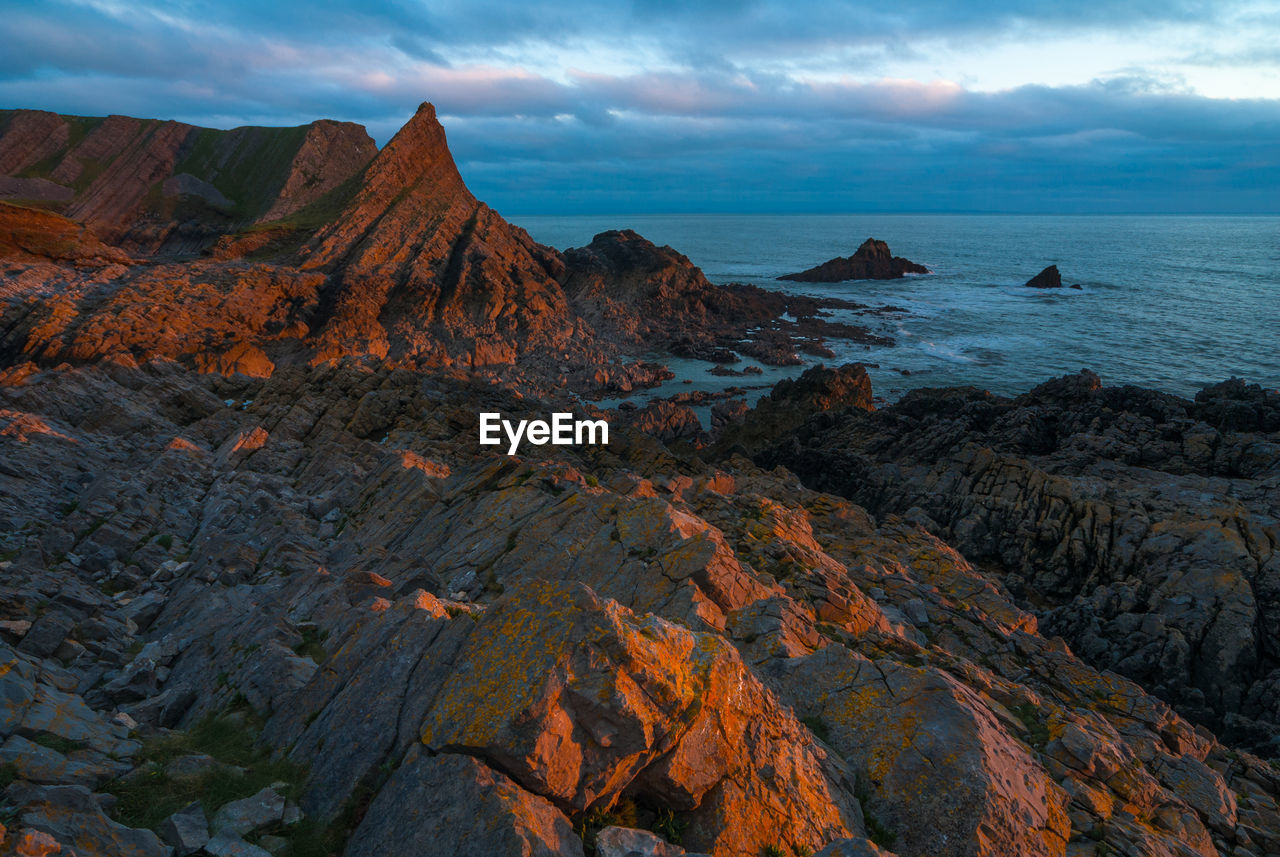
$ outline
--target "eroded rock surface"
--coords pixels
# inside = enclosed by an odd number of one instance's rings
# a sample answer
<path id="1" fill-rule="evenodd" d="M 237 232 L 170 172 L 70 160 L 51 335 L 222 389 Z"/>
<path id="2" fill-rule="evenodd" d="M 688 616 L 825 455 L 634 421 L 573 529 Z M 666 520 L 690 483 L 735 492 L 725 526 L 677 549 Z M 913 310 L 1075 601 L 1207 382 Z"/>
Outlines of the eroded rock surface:
<path id="1" fill-rule="evenodd" d="M 298 772 L 246 805 L 271 807 L 270 834 L 224 826 L 216 848 L 258 848 L 238 838 L 328 830 L 348 853 L 454 853 L 464 839 L 527 854 L 586 854 L 603 828 L 647 828 L 682 851 L 753 857 L 771 848 L 836 853 L 1077 855 L 1105 846 L 1122 854 L 1263 854 L 1280 846 L 1279 780 L 1270 764 L 1195 727 L 1139 685 L 1092 665 L 1040 630 L 1058 614 L 1033 614 L 1010 597 L 1017 578 L 974 565 L 939 537 L 922 509 L 876 519 L 850 500 L 805 488 L 795 476 L 733 456 L 711 466 L 619 424 L 608 448 L 540 448 L 530 457 L 494 456 L 474 443 L 476 406 L 517 414 L 544 407 L 488 385 L 401 370 L 321 367 L 226 379 L 160 363 L 17 373 L 2 387 L 0 498 L 4 672 L 0 677 L 0 753 L 17 761 L 6 805 L 68 847 L 83 829 L 148 848 L 159 841 L 111 825 L 112 800 L 153 770 L 151 743 L 205 728 L 209 717 L 251 718 L 263 748 Z M 827 427 L 896 415 L 842 407 L 861 387 L 813 377 L 799 386 Z M 1269 398 L 1238 386 L 1212 391 L 1194 406 L 1235 424 L 1269 425 Z M 167 777 L 223 776 L 230 762 L 190 753 L 164 763 Z M 1099 393 L 1087 379 L 1038 390 L 1030 400 L 1088 402 Z M 59 621 L 35 655 L 23 637 L 55 613 Z M 235 806 L 201 806 L 211 823 L 244 815 Z"/>
<path id="2" fill-rule="evenodd" d="M 731 367 L 743 354 L 782 365 L 825 352 L 821 337 L 870 334 L 820 317 L 821 302 L 708 282 L 684 256 L 623 231 L 564 254 L 535 243 L 467 192 L 427 104 L 376 156 L 344 126 L 216 132 L 113 116 L 96 122 L 27 111 L 0 115 L 0 188 L 81 220 L 7 205 L 0 217 L 0 853 L 267 855 L 271 853 L 609 855 L 626 848 L 654 854 L 1048 857 L 1280 854 L 1280 774 L 1261 754 L 1275 756 L 1280 403 L 1274 393 L 1233 380 L 1189 401 L 1070 375 L 1011 400 L 972 390 L 918 391 L 878 411 L 863 367 L 817 368 L 778 386 L 755 407 L 691 393 L 623 416 L 587 402 L 669 378 L 651 348 Z M 540 419 L 553 410 L 611 420 L 608 446 L 525 446 L 515 457 L 478 443 L 479 412 Z M 250 211 L 227 177 L 276 164 Z M 203 245 L 218 232 L 209 259 L 159 260 L 151 251 Z M 719 406 L 714 441 L 694 425 L 691 404 Z M 863 256 L 900 263 L 873 244 Z"/>
<path id="3" fill-rule="evenodd" d="M 0 110 L 0 176 L 0 199 L 51 206 L 110 243 L 137 252 L 195 253 L 222 236 L 255 223 L 280 220 L 315 203 L 363 170 L 377 152 L 373 141 L 360 125 L 322 120 L 296 128 L 247 127 L 224 131 L 124 116 L 78 117 L 33 110 Z"/>
<path id="4" fill-rule="evenodd" d="M 203 372 L 266 377 L 279 366 L 333 363 L 352 358 L 422 370 L 453 369 L 517 377 L 523 389 L 547 391 L 568 387 L 601 395 L 658 383 L 664 368 L 636 358 L 660 351 L 720 363 L 738 361 L 740 352 L 777 365 L 799 364 L 799 352 L 829 354 L 824 337 L 882 343 L 887 340 L 858 325 L 820 318 L 824 306 L 871 311 L 845 302 L 824 302 L 741 285 L 715 286 L 687 258 L 628 231 L 602 233 L 588 246 L 563 253 L 539 244 L 471 194 L 458 173 L 433 106 L 426 103 L 380 152 L 358 126 L 322 121 L 296 129 L 243 128 L 225 132 L 116 116 L 100 120 L 24 111 L 0 112 L 0 163 L 13 172 L 0 191 L 28 206 L 57 208 L 69 219 L 33 207 L 0 207 L 0 363 L 79 364 L 108 360 L 131 365 L 163 357 Z M 73 194 L 69 203 L 13 195 L 47 191 L 40 181 Z"/>
<path id="5" fill-rule="evenodd" d="M 1013 591 L 1036 605 L 1043 626 L 1062 636 L 1089 662 L 1135 679 L 1197 721 L 1271 753 L 1280 719 L 1275 645 L 1279 604 L 1273 579 L 1280 568 L 1276 511 L 1280 504 L 1280 396 L 1236 380 L 1205 389 L 1192 401 L 1141 389 L 1105 387 L 1088 372 L 1050 382 L 1012 400 L 975 390 L 917 391 L 876 414 L 852 412 L 831 425 L 812 423 L 759 459 L 792 467 L 810 484 L 846 494 L 880 513 L 914 513 L 973 560 L 990 564 Z"/>

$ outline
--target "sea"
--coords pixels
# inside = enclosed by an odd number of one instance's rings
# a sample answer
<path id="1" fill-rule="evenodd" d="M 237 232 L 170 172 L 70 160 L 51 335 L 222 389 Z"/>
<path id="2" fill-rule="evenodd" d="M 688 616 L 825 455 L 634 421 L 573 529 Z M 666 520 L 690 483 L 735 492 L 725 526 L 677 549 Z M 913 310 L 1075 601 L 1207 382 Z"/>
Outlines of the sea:
<path id="1" fill-rule="evenodd" d="M 893 338 L 895 345 L 881 348 L 829 339 L 836 361 L 867 363 L 878 400 L 891 402 L 913 388 L 970 385 L 1013 396 L 1048 379 L 1088 367 L 1109 385 L 1136 384 L 1190 397 L 1203 386 L 1237 376 L 1272 389 L 1280 386 L 1280 216 L 836 215 L 699 215 L 527 216 L 510 218 L 538 241 L 561 249 L 588 244 L 597 232 L 630 227 L 656 243 L 669 245 L 688 256 L 715 283 L 741 282 L 801 294 L 846 299 L 872 308 L 872 312 L 833 311 L 829 318 L 863 325 Z M 925 265 L 932 273 L 895 280 L 808 284 L 777 281 L 778 276 L 851 254 L 868 236 L 886 241 L 894 254 Z M 719 389 L 732 382 L 759 392 L 778 379 L 805 368 L 773 369 L 754 379 L 708 377 L 706 364 L 675 360 L 677 379 L 645 397 L 666 396 L 682 388 Z M 1050 263 L 1060 267 L 1064 289 L 1034 290 L 1023 284 Z"/>

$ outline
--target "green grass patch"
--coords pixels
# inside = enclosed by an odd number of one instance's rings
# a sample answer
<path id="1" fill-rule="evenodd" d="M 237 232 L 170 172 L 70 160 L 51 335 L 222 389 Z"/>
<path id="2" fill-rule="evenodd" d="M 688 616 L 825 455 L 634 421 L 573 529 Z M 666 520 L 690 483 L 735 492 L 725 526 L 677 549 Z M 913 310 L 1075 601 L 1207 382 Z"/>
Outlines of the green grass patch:
<path id="1" fill-rule="evenodd" d="M 300 656 L 309 658 L 317 664 L 321 664 L 329 657 L 324 645 L 329 635 L 328 631 L 315 627 L 305 627 L 300 630 L 302 641 L 293 648 L 294 652 Z"/>
<path id="2" fill-rule="evenodd" d="M 488 567 L 485 571 L 483 583 L 483 591 L 494 596 L 499 596 L 505 592 L 505 587 L 498 578 L 492 567 Z"/>
<path id="3" fill-rule="evenodd" d="M 628 798 L 624 797 L 617 800 L 611 808 L 607 809 L 599 807 L 591 809 L 581 815 L 574 823 L 575 832 L 583 841 L 584 846 L 588 853 L 594 854 L 596 837 L 600 830 L 612 826 L 636 828 L 640 825 L 639 810 L 635 802 Z"/>
<path id="4" fill-rule="evenodd" d="M 102 593 L 108 596 L 113 596 L 121 592 L 128 591 L 130 587 L 126 579 L 122 577 L 118 577 L 105 580 L 99 584 L 99 588 Z"/>
<path id="5" fill-rule="evenodd" d="M 624 796 L 620 798 L 608 809 L 597 807 L 578 816 L 574 822 L 574 830 L 582 840 L 587 854 L 595 854 L 595 844 L 597 833 L 606 827 L 615 826 L 634 829 L 646 829 L 672 844 L 680 844 L 689 823 L 688 819 L 668 807 L 656 806 L 648 802 L 640 802 Z"/>
<path id="6" fill-rule="evenodd" d="M 148 741 L 137 756 L 139 767 L 147 770 L 107 785 L 104 790 L 119 799 L 111 815 L 126 826 L 156 829 L 168 816 L 199 799 L 209 815 L 228 802 L 250 796 L 278 781 L 289 784 L 282 792 L 287 798 L 297 799 L 307 769 L 284 759 L 274 758 L 255 742 L 260 725 L 252 721 L 244 722 L 237 718 L 210 715 L 186 732 L 173 732 Z M 224 764 L 191 777 L 171 777 L 162 770 L 165 764 L 179 757 L 204 753 Z"/>
<path id="7" fill-rule="evenodd" d="M 327 825 L 313 818 L 305 818 L 292 829 L 269 831 L 290 838 L 290 843 L 284 857 L 337 857 L 342 854 L 347 841 L 364 818 L 375 796 L 394 772 L 395 764 L 384 763 L 372 776 L 357 786 L 337 816 Z"/>
<path id="8" fill-rule="evenodd" d="M 61 118 L 68 123 L 68 138 L 66 144 L 42 160 L 27 167 L 18 173 L 19 178 L 49 178 L 51 174 L 68 155 L 87 137 L 89 133 L 103 122 L 105 117 L 80 117 L 63 115 Z M 102 162 L 92 159 L 79 159 L 82 168 L 80 173 L 71 183 L 72 190 L 78 193 L 83 191 L 104 171 L 110 162 Z"/>
<path id="9" fill-rule="evenodd" d="M 681 843 L 685 829 L 688 827 L 688 820 L 676 815 L 670 808 L 659 808 L 650 827 L 651 831 L 669 842 L 677 845 Z"/>
<path id="10" fill-rule="evenodd" d="M 890 829 L 874 814 L 869 805 L 871 795 L 869 791 L 862 783 L 855 790 L 855 796 L 862 810 L 864 825 L 867 832 L 867 837 L 876 845 L 890 851 L 897 839 L 897 834 Z"/>
<path id="11" fill-rule="evenodd" d="M 2 791 L 19 778 L 18 766 L 14 763 L 8 763 L 0 766 L 0 791 Z"/>
<path id="12" fill-rule="evenodd" d="M 233 204 L 229 215 L 235 220 L 248 220 L 261 216 L 270 206 L 279 192 L 290 165 L 305 139 L 308 125 L 289 128 L 248 127 L 225 131 L 214 129 L 200 129 L 195 132 L 194 141 L 187 154 L 175 168 L 174 173 L 189 173 L 213 185 Z"/>
<path id="13" fill-rule="evenodd" d="M 171 549 L 174 541 L 174 535 L 166 533 L 157 537 L 156 542 L 157 545 L 166 550 Z"/>
<path id="14" fill-rule="evenodd" d="M 1038 708 L 1030 703 L 1023 703 L 1009 709 L 1023 724 L 1027 730 L 1027 742 L 1035 749 L 1042 750 L 1050 740 L 1050 732 L 1048 726 L 1041 718 Z"/>
<path id="15" fill-rule="evenodd" d="M 896 842 L 898 836 L 889 829 L 872 813 L 864 805 L 863 809 L 864 823 L 869 839 L 878 846 L 887 850 L 892 848 Z"/>

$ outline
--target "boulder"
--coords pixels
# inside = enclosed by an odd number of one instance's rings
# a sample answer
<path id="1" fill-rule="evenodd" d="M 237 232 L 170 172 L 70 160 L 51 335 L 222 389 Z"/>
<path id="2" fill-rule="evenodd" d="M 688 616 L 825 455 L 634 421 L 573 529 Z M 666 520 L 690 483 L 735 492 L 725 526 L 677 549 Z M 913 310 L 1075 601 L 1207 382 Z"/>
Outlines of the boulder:
<path id="1" fill-rule="evenodd" d="M 16 836 L 12 844 L 12 857 L 51 857 L 62 853 L 62 845 L 51 835 L 42 831 L 30 829 L 26 829 Z M 0 828 L 0 845 L 4 844 L 3 828 Z"/>
<path id="2" fill-rule="evenodd" d="M 59 690 L 51 685 L 37 684 L 30 704 L 26 707 L 16 731 L 30 738 L 49 735 L 85 746 L 104 756 L 129 757 L 138 749 L 139 743 L 128 738 L 128 731 L 123 725 L 110 721 L 106 715 L 91 709 L 79 695 Z"/>
<path id="3" fill-rule="evenodd" d="M 28 708 L 35 699 L 37 686 L 35 669 L 6 646 L 0 643 L 0 737 L 7 737 L 21 724 Z"/>
<path id="4" fill-rule="evenodd" d="M 37 618 L 18 644 L 17 649 L 40 658 L 47 658 L 55 652 L 75 625 L 75 620 L 63 612 L 51 611 Z"/>
<path id="5" fill-rule="evenodd" d="M 583 857 L 583 847 L 568 819 L 549 801 L 528 792 L 507 777 L 470 756 L 451 754 L 432 755 L 414 747 L 377 796 L 349 841 L 345 853 L 349 857 L 378 854 L 413 854 L 422 857 L 448 857 L 466 853 L 504 855 L 515 857 Z"/>
<path id="6" fill-rule="evenodd" d="M 245 841 L 235 832 L 229 830 L 225 830 L 216 834 L 207 841 L 202 851 L 212 857 L 271 857 L 271 853 L 262 848 Z"/>
<path id="7" fill-rule="evenodd" d="M 174 848 L 175 857 L 186 857 L 199 851 L 206 846 L 210 839 L 208 822 L 200 802 L 196 801 L 168 817 L 159 828 L 160 837 L 168 844 Z"/>
<path id="8" fill-rule="evenodd" d="M 170 857 L 171 849 L 163 844 L 153 832 L 125 827 L 108 818 L 89 789 L 81 786 L 27 786 L 6 791 L 6 797 L 17 807 L 18 817 L 23 825 L 48 833 L 64 847 L 71 846 L 80 855 L 118 855 L 122 857 Z"/>
<path id="9" fill-rule="evenodd" d="M 838 839 L 817 853 L 813 857 L 898 857 L 891 851 L 887 851 L 869 839 Z"/>
<path id="10" fill-rule="evenodd" d="M 696 634 L 652 616 L 637 616 L 614 602 L 603 601 L 583 585 L 530 580 L 517 583 L 483 615 L 423 719 L 422 742 L 435 753 L 468 751 L 483 756 L 527 789 L 573 812 L 612 802 L 623 790 L 686 814 L 688 844 L 724 855 L 754 855 L 767 844 L 815 848 L 857 825 L 856 817 L 829 786 L 823 771 L 824 752 L 814 745 L 806 730 L 747 670 L 736 650 L 716 634 Z M 744 817 L 758 820 L 750 826 L 734 823 Z"/>
<path id="11" fill-rule="evenodd" d="M 1018 857 L 1062 857 L 1072 830 L 1066 812 L 1067 796 L 973 692 L 942 671 L 899 663 L 873 661 L 836 644 L 791 664 L 786 684 L 797 708 L 823 724 L 830 744 L 851 762 L 868 791 L 862 807 L 894 836 L 903 853 L 955 857 L 976 853 L 1014 855 Z M 932 820 L 927 826 L 916 823 L 921 816 Z M 941 780 L 950 784 L 945 790 L 934 787 Z"/>
<path id="12" fill-rule="evenodd" d="M 98 754 L 81 751 L 72 753 L 70 757 L 48 747 L 43 746 L 18 735 L 11 735 L 0 747 L 0 766 L 11 764 L 19 777 L 33 783 L 49 785 L 82 785 L 95 788 L 127 771 L 130 765 Z"/>
<path id="13" fill-rule="evenodd" d="M 227 803 L 217 810 L 210 824 L 210 830 L 215 834 L 230 833 L 241 837 L 265 827 L 282 821 L 286 803 L 284 797 L 268 786 L 252 796 Z"/>
<path id="14" fill-rule="evenodd" d="M 596 857 L 684 857 L 685 853 L 684 849 L 669 843 L 649 831 L 612 826 L 599 830 L 595 838 Z"/>
<path id="15" fill-rule="evenodd" d="M 850 838 L 835 841 L 831 843 L 816 854 L 815 857 L 896 857 L 895 853 L 881 848 L 869 840 L 860 838 Z"/>

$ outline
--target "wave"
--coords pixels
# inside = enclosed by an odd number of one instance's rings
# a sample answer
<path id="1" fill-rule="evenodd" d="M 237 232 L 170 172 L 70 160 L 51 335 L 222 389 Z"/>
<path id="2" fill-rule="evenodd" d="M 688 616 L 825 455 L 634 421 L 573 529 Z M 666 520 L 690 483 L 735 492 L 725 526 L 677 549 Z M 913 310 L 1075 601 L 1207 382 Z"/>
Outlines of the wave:
<path id="1" fill-rule="evenodd" d="M 933 357 L 955 363 L 971 364 L 976 362 L 974 358 L 969 357 L 951 347 L 928 341 L 921 341 L 918 348 Z"/>

